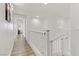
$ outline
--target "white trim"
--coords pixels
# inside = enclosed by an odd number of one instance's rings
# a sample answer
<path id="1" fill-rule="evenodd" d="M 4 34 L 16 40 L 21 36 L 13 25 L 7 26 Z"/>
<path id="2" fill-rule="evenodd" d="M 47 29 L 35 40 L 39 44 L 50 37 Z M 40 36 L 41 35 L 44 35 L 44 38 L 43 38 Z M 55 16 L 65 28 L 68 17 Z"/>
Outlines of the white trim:
<path id="1" fill-rule="evenodd" d="M 43 56 L 40 52 L 34 45 L 31 41 L 27 41 L 28 43 L 29 44 L 36 55 L 37 56 Z"/>
<path id="2" fill-rule="evenodd" d="M 9 56 L 11 56 L 11 53 L 13 49 L 14 43 L 14 41 L 12 45 L 12 46 L 8 55 Z"/>

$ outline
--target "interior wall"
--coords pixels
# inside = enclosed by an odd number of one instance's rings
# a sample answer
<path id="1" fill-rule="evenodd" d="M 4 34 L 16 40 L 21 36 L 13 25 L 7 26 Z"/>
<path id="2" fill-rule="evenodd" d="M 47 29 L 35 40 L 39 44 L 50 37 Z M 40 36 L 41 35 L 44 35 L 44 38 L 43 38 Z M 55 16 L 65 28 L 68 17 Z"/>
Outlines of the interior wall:
<path id="1" fill-rule="evenodd" d="M 2 56 L 7 55 L 9 55 L 14 41 L 14 36 L 13 27 L 13 23 L 9 23 L 6 21 L 5 20 L 5 5 L 2 3 L 0 3 L 0 55 L 4 55 Z"/>
<path id="2" fill-rule="evenodd" d="M 5 15 L 4 16 L 4 12 L 2 11 L 6 11 L 4 9 L 4 4 L 1 4 L 0 2 L 0 20 L 3 20 Z"/>
<path id="3" fill-rule="evenodd" d="M 73 56 L 79 56 L 79 46 L 78 48 L 79 42 L 79 3 L 73 3 L 75 4 L 71 4 L 71 22 L 72 20 L 71 25 L 71 52 Z"/>
<path id="4" fill-rule="evenodd" d="M 37 6 L 34 5 L 36 4 L 34 4 L 30 5 L 32 4 L 28 4 L 27 9 L 27 10 L 26 12 L 28 17 L 29 15 L 30 17 L 29 21 L 30 19 L 30 29 L 33 30 L 38 30 L 36 31 L 45 30 L 49 30 L 62 29 L 66 29 L 66 30 L 70 28 L 69 25 L 70 27 L 70 4 L 50 4 L 44 5 L 42 6 L 41 4 L 37 4 Z M 63 22 L 64 24 L 64 25 L 59 23 Z M 33 8 L 31 10 L 31 7 Z M 33 6 L 34 6 L 36 7 L 32 7 Z M 27 11 L 28 11 L 29 12 L 28 13 L 27 12 Z M 39 5 L 41 6 L 38 6 Z M 30 6 L 30 7 L 29 8 L 29 6 Z M 29 10 L 31 11 L 29 11 L 28 10 Z M 35 20 L 36 19 L 38 20 Z"/>

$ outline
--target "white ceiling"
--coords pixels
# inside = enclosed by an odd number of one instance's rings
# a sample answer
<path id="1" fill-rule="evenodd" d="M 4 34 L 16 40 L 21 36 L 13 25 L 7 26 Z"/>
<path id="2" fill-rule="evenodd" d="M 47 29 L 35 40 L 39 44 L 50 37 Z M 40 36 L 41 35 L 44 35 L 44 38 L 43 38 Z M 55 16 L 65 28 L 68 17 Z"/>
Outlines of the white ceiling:
<path id="1" fill-rule="evenodd" d="M 46 5 L 42 3 L 17 3 L 12 5 L 14 5 L 14 12 L 18 14 L 24 14 L 28 16 L 39 16 L 45 18 L 49 18 L 47 19 L 51 18 L 55 18 L 58 17 L 56 18 L 60 17 L 59 18 L 63 17 L 64 18 L 68 18 L 70 14 L 70 4 L 64 3 L 50 3 Z"/>

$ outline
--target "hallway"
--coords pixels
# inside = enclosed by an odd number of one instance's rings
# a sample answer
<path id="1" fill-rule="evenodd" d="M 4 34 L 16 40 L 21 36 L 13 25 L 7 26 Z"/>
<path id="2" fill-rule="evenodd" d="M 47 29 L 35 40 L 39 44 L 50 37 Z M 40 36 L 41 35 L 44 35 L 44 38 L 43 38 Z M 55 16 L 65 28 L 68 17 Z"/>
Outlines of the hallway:
<path id="1" fill-rule="evenodd" d="M 79 13 L 78 14 L 79 10 L 79 4 L 61 3 L 49 3 L 45 5 L 44 3 L 13 3 L 9 4 L 11 3 L 6 4 L 2 3 L 1 5 L 0 3 L 0 20 L 1 18 L 0 23 L 0 57 L 1 55 L 4 56 L 79 56 L 79 46 L 78 48 L 79 42 L 79 15 L 78 17 Z M 19 33 L 19 30 L 21 35 L 17 34 Z M 9 10 L 6 9 L 10 8 L 9 9 Z M 8 13 L 9 11 L 9 15 Z M 11 19 L 8 19 L 9 18 Z"/>
<path id="2" fill-rule="evenodd" d="M 14 45 L 12 51 L 11 56 L 35 56 L 34 52 L 33 51 L 27 42 L 24 37 L 18 36 L 17 37 L 15 40 Z"/>

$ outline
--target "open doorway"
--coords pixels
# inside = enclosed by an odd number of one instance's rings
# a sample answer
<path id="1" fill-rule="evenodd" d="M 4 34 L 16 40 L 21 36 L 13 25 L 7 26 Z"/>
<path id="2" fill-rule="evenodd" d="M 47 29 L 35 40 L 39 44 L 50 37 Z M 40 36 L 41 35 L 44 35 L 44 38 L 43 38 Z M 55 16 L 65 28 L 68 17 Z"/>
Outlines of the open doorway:
<path id="1" fill-rule="evenodd" d="M 26 17 L 20 14 L 15 14 L 14 17 L 14 22 L 15 32 L 17 36 L 18 30 L 20 30 L 20 31 L 25 38 L 26 36 Z"/>

